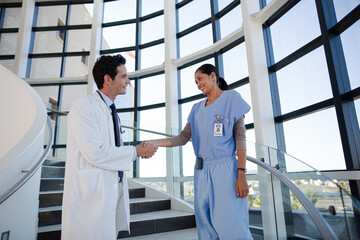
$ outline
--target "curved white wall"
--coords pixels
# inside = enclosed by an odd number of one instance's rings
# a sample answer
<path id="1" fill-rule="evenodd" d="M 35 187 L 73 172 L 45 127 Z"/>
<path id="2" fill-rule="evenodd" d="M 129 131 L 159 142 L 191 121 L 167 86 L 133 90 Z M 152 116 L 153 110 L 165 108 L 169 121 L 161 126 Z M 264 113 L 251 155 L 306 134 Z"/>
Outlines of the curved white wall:
<path id="1" fill-rule="evenodd" d="M 0 64 L 0 109 L 1 113 L 0 126 L 0 196 L 23 177 L 22 171 L 31 169 L 39 159 L 43 151 L 45 126 L 47 114 L 44 104 L 38 95 L 28 84 Z M 40 170 L 15 193 L 8 199 L 0 205 L 0 233 L 10 231 L 10 239 L 36 239 L 38 207 L 38 201 L 40 181 Z"/>
<path id="2" fill-rule="evenodd" d="M 2 113 L 0 129 L 2 135 L 0 139 L 1 146 L 0 151 L 0 159 L 2 159 L 26 134 L 35 120 L 36 108 L 35 102 L 32 98 L 31 94 L 26 85 L 11 72 L 6 69 L 1 65 L 1 76 L 0 80 L 1 84 L 0 95 L 1 111 Z M 0 168 L 8 163 L 1 160 L 0 164 Z M 25 116 L 28 121 L 24 121 Z"/>

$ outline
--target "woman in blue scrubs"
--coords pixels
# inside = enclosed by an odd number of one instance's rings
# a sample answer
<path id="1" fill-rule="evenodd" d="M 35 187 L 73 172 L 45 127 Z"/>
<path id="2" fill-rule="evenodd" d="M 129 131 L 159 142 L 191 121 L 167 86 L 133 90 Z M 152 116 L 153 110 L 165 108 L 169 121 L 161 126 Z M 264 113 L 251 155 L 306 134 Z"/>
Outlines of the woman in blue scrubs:
<path id="1" fill-rule="evenodd" d="M 246 152 L 244 116 L 250 109 L 249 105 L 243 100 L 239 93 L 233 90 L 228 90 L 228 86 L 224 79 L 218 76 L 217 68 L 210 64 L 204 64 L 195 71 L 195 82 L 198 88 L 203 94 L 208 95 L 206 99 L 194 105 L 188 117 L 188 122 L 178 137 L 151 141 L 159 147 L 171 147 L 185 145 L 191 138 L 196 158 L 194 173 L 194 185 L 195 199 L 194 206 L 199 240 L 222 239 L 226 240 L 235 239 L 252 239 L 249 227 L 248 205 L 247 198 L 249 190 L 246 179 Z"/>

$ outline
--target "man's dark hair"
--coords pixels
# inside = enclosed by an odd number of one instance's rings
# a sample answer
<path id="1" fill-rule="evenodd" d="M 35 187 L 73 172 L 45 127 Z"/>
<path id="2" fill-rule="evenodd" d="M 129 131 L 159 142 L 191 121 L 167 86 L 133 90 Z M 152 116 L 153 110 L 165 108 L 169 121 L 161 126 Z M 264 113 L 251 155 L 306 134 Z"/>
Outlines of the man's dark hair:
<path id="1" fill-rule="evenodd" d="M 121 65 L 125 65 L 126 61 L 126 60 L 122 55 L 118 54 L 119 55 L 104 55 L 97 59 L 93 68 L 92 72 L 94 79 L 95 82 L 98 88 L 99 89 L 103 89 L 104 77 L 106 74 L 110 76 L 113 81 L 115 77 L 118 72 L 117 67 Z"/>

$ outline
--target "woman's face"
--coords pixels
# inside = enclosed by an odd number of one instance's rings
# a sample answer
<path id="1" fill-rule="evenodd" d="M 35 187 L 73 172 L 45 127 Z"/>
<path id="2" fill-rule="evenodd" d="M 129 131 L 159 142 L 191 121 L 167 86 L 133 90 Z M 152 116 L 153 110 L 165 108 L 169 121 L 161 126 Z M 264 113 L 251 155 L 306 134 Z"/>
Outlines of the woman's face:
<path id="1" fill-rule="evenodd" d="M 216 76 L 214 72 L 213 71 L 210 75 L 200 72 L 202 71 L 196 71 L 195 74 L 195 82 L 199 90 L 202 91 L 203 94 L 207 95 L 213 90 L 215 86 Z"/>

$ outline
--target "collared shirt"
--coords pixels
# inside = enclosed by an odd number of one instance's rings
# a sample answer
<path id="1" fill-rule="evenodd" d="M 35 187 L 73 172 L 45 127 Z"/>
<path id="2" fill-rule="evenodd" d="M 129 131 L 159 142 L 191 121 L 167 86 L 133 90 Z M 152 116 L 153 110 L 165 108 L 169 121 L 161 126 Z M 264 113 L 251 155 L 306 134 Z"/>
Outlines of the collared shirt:
<path id="1" fill-rule="evenodd" d="M 110 107 L 114 102 L 107 96 L 103 93 L 100 91 L 98 91 L 101 95 L 106 104 L 107 105 L 110 112 L 111 114 L 112 112 L 112 111 Z M 137 156 L 137 154 L 136 147 L 133 147 L 133 159 L 131 160 L 135 161 Z M 119 122 L 119 126 L 121 126 L 120 124 Z"/>

